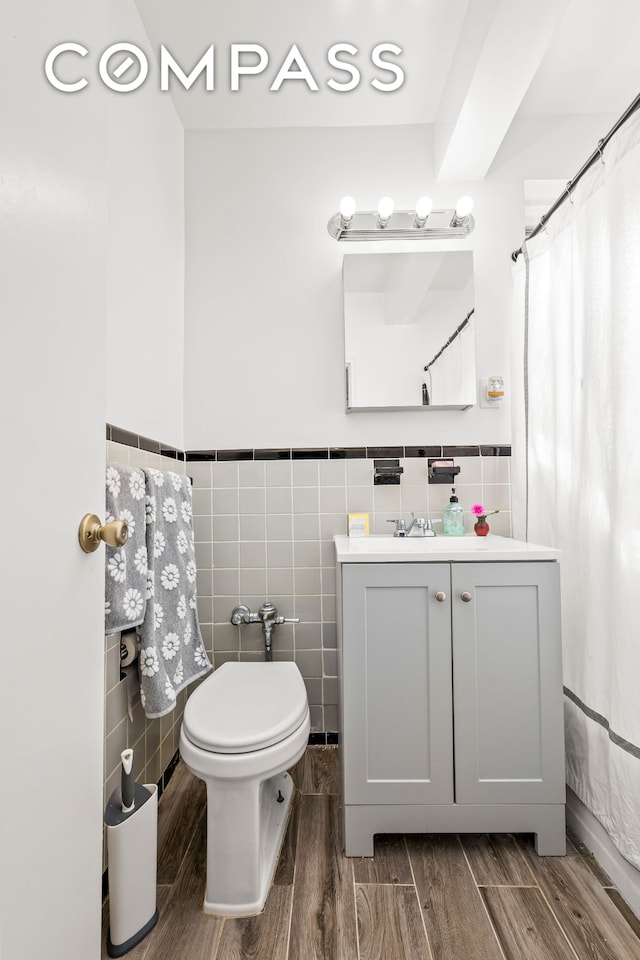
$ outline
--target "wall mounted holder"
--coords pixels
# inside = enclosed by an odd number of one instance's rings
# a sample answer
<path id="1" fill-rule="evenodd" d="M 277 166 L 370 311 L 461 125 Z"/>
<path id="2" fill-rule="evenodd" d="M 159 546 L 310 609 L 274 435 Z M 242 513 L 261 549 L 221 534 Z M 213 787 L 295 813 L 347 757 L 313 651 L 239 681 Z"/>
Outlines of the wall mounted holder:
<path id="1" fill-rule="evenodd" d="M 381 460 L 374 460 L 374 485 L 399 485 L 401 476 L 403 469 L 399 463 L 399 459 L 391 459 Z"/>
<path id="2" fill-rule="evenodd" d="M 456 476 L 460 473 L 460 467 L 455 465 L 453 459 L 430 459 L 428 461 L 428 482 L 431 484 L 441 484 L 454 485 Z"/>
<path id="3" fill-rule="evenodd" d="M 485 378 L 481 378 L 479 382 L 479 406 L 486 409 L 492 408 L 497 409 L 501 407 L 505 392 L 504 378 L 502 376 L 495 375 Z"/>

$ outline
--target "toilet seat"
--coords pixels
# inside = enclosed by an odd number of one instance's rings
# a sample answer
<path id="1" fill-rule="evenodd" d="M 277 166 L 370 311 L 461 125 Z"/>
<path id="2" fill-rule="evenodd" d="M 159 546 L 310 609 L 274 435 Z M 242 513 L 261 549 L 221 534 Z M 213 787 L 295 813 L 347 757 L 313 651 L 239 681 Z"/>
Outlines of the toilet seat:
<path id="1" fill-rule="evenodd" d="M 190 742 L 211 753 L 241 754 L 264 749 L 280 742 L 296 731 L 308 716 L 308 700 L 305 686 L 295 662 L 251 663 L 227 662 L 220 667 L 196 689 L 187 701 L 183 718 L 183 729 Z"/>

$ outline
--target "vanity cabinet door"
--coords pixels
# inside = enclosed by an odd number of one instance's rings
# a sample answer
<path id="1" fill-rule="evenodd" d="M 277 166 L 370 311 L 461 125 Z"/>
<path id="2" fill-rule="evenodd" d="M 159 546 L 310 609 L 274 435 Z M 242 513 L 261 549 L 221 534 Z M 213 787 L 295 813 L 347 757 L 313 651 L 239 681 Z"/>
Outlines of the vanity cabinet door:
<path id="1" fill-rule="evenodd" d="M 559 580 L 559 565 L 554 562 L 452 563 L 452 611 L 456 802 L 465 804 L 508 803 L 564 803 L 565 795 Z"/>
<path id="2" fill-rule="evenodd" d="M 343 735 L 346 804 L 401 804 L 452 803 L 453 797 L 450 564 L 342 564 L 343 625 L 342 630 Z"/>

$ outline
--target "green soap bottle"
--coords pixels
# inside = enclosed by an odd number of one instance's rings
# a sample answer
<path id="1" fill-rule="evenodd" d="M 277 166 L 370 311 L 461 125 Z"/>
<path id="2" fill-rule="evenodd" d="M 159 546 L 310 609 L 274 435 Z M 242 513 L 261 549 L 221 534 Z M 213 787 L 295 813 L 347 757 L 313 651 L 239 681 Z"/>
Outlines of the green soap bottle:
<path id="1" fill-rule="evenodd" d="M 450 536 L 464 536 L 466 532 L 464 520 L 464 511 L 462 505 L 458 502 L 458 498 L 455 494 L 455 488 L 452 488 L 452 495 L 443 515 L 443 526 L 444 534 Z"/>

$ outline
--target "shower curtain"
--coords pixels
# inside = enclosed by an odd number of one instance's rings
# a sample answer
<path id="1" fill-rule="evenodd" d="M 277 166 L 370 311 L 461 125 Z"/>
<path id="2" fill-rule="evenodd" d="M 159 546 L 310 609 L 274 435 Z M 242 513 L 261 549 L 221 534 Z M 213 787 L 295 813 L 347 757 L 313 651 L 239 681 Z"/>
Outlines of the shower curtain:
<path id="1" fill-rule="evenodd" d="M 591 167 L 541 233 L 525 243 L 525 253 L 516 270 L 515 289 L 520 305 L 514 341 L 518 356 L 512 369 L 523 378 L 514 409 L 514 531 L 531 541 L 561 547 L 567 782 L 603 825 L 622 855 L 640 869 L 640 116 L 636 114 L 612 137 L 601 160 Z"/>
<path id="2" fill-rule="evenodd" d="M 431 403 L 436 405 L 459 404 L 463 395 L 465 402 L 474 403 L 475 382 L 469 383 L 469 370 L 475 369 L 475 339 L 473 333 L 473 317 L 456 338 L 445 350 L 428 372 L 428 385 L 430 389 Z M 463 384 L 467 391 L 462 389 Z"/>

